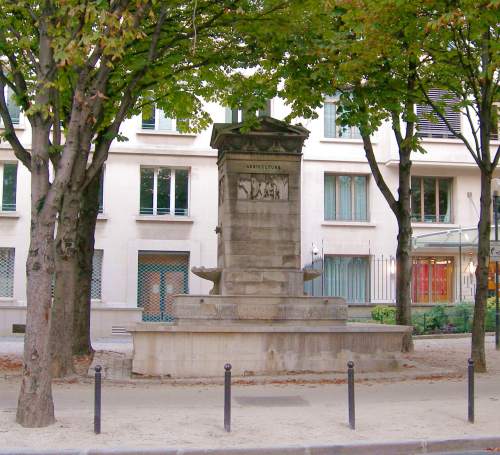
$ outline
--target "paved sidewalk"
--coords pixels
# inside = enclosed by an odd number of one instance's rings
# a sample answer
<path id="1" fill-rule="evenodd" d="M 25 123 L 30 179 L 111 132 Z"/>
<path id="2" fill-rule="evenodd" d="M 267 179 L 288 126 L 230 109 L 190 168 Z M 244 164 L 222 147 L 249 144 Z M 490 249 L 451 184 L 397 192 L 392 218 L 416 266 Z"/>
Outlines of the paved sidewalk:
<path id="1" fill-rule="evenodd" d="M 467 416 L 466 382 L 462 379 L 446 380 L 408 381 L 396 383 L 364 383 L 356 385 L 356 431 L 349 430 L 347 422 L 346 385 L 329 384 L 233 386 L 232 432 L 228 434 L 223 431 L 223 392 L 221 386 L 175 386 L 164 384 L 104 384 L 102 435 L 93 435 L 93 384 L 55 384 L 54 389 L 57 423 L 44 429 L 25 429 L 14 423 L 16 403 L 19 383 L 14 380 L 0 382 L 0 439 L 4 448 L 23 447 L 51 448 L 122 447 L 157 448 L 161 447 L 212 448 L 337 444 L 459 437 L 500 435 L 500 382 L 498 377 L 477 377 L 476 408 L 476 424 L 468 424 Z"/>
<path id="2" fill-rule="evenodd" d="M 467 423 L 467 386 L 464 375 L 470 339 L 434 340 L 419 340 L 408 361 L 420 363 L 425 359 L 426 365 L 456 369 L 459 375 L 451 378 L 428 378 L 419 380 L 406 380 L 401 376 L 389 380 L 380 380 L 376 376 L 356 384 L 356 431 L 350 430 L 347 424 L 347 385 L 324 381 L 246 385 L 236 383 L 233 387 L 232 432 L 227 434 L 223 428 L 223 388 L 218 384 L 177 385 L 172 382 L 135 381 L 128 383 L 104 382 L 102 434 L 93 434 L 93 386 L 92 382 L 58 383 L 53 386 L 57 423 L 43 429 L 25 429 L 14 423 L 19 387 L 19 376 L 0 374 L 0 449 L 13 452 L 14 448 L 54 449 L 56 454 L 65 449 L 75 449 L 75 453 L 105 453 L 83 450 L 90 447 L 98 449 L 125 447 L 141 449 L 132 453 L 147 453 L 146 449 L 157 449 L 156 453 L 205 453 L 191 451 L 197 447 L 212 449 L 211 454 L 220 453 L 221 449 L 240 448 L 226 453 L 245 454 L 248 448 L 294 446 L 294 449 L 268 452 L 256 448 L 252 453 L 314 454 L 361 453 L 347 451 L 339 445 L 391 443 L 397 448 L 403 440 L 414 440 L 427 451 L 425 441 L 436 439 L 484 437 L 500 436 L 500 353 L 494 350 L 493 338 L 487 337 L 487 354 L 490 370 L 487 375 L 476 375 L 476 424 Z M 116 340 L 105 345 L 106 349 L 112 345 L 119 352 L 125 352 L 129 343 Z M 390 451 L 387 446 L 380 452 L 368 450 L 364 453 L 408 453 Z M 159 452 L 160 448 L 172 448 L 171 452 Z M 481 446 L 463 446 L 468 449 L 485 448 Z M 460 449 L 443 447 L 442 451 Z M 16 340 L 7 342 L 22 345 Z"/>
<path id="3" fill-rule="evenodd" d="M 117 336 L 102 338 L 98 338 L 91 341 L 95 350 L 101 350 L 112 351 L 125 354 L 129 356 L 132 356 L 133 345 L 131 336 L 124 335 L 122 336 Z M 24 335 L 14 335 L 12 336 L 6 336 L 0 337 L 0 356 L 8 355 L 21 357 L 23 352 Z"/>

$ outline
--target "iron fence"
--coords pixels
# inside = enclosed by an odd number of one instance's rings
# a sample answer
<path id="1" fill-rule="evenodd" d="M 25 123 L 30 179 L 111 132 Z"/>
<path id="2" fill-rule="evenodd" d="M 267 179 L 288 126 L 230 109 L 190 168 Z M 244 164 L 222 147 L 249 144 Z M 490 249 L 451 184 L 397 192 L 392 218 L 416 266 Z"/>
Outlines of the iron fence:
<path id="1" fill-rule="evenodd" d="M 337 296 L 345 298 L 348 304 L 392 304 L 396 302 L 396 257 L 383 255 L 347 256 L 326 255 L 323 257 L 319 256 L 312 262 L 306 264 L 306 268 L 322 270 L 322 274 L 314 280 L 305 283 L 304 288 L 306 295 L 317 296 Z M 435 269 L 431 265 L 425 269 L 425 280 L 422 281 L 422 271 L 417 272 L 417 267 L 422 267 L 422 257 L 415 257 L 412 278 L 412 298 L 414 303 L 447 304 L 473 301 L 475 290 L 475 279 L 466 260 L 458 261 L 451 257 L 446 258 L 447 262 L 440 275 L 436 274 Z M 429 261 L 436 262 L 436 258 L 429 257 Z"/>

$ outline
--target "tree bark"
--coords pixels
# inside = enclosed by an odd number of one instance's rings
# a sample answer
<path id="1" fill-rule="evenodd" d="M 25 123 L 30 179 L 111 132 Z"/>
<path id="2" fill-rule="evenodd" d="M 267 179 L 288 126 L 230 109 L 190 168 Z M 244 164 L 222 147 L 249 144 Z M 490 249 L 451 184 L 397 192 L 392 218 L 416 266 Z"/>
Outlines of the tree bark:
<path id="1" fill-rule="evenodd" d="M 412 267 L 411 254 L 411 238 L 412 234 L 411 219 L 411 193 L 410 189 L 411 175 L 411 169 L 410 150 L 399 147 L 400 162 L 398 172 L 399 176 L 398 201 L 394 198 L 381 173 L 373 149 L 370 137 L 362 133 L 362 137 L 366 156 L 375 181 L 395 216 L 398 224 L 398 230 L 396 256 L 396 323 L 403 325 L 412 325 L 411 316 L 411 271 Z M 402 352 L 411 352 L 413 348 L 412 334 L 410 333 L 404 336 L 401 348 Z"/>
<path id="2" fill-rule="evenodd" d="M 54 296 L 52 308 L 52 317 L 50 337 L 50 346 L 52 358 L 51 364 L 53 377 L 63 377 L 74 374 L 72 346 L 74 329 L 73 331 L 74 296 L 77 291 L 77 281 L 76 277 L 77 267 L 76 242 L 78 218 L 78 212 L 80 201 L 80 194 L 68 190 L 64 196 L 60 212 L 55 243 L 55 277 Z"/>
<path id="3" fill-rule="evenodd" d="M 411 223 L 411 192 L 410 188 L 411 176 L 411 171 L 410 150 L 400 151 L 398 213 L 397 217 L 398 227 L 397 245 L 396 256 L 396 300 L 398 303 L 396 307 L 396 320 L 397 324 L 406 325 L 412 325 L 411 314 L 411 290 L 412 270 L 411 247 L 412 228 Z M 403 339 L 402 352 L 413 352 L 413 344 L 412 333 L 407 333 Z"/>
<path id="4" fill-rule="evenodd" d="M 76 292 L 75 298 L 73 350 L 73 355 L 88 355 L 93 352 L 90 334 L 91 296 L 92 267 L 94 251 L 96 221 L 99 211 L 99 191 L 101 180 L 102 167 L 100 172 L 96 175 L 84 191 L 82 195 L 77 234 L 77 267 L 78 267 Z"/>
<path id="5" fill-rule="evenodd" d="M 26 267 L 27 277 L 27 307 L 22 382 L 18 402 L 16 421 L 24 427 L 43 427 L 55 422 L 51 383 L 50 355 L 49 344 L 51 293 L 51 287 L 54 268 L 54 228 L 56 208 L 46 206 L 46 198 L 49 188 L 48 163 L 48 127 L 44 126 L 33 126 L 32 139 L 31 216 L 30 245 Z"/>
<path id="6" fill-rule="evenodd" d="M 488 280 L 489 254 L 491 227 L 491 183 L 492 177 L 491 172 L 481 168 L 481 185 L 480 208 L 480 216 L 478 226 L 478 240 L 476 278 L 476 286 L 474 312 L 473 324 L 472 329 L 471 354 L 474 361 L 475 371 L 480 372 L 486 372 L 485 343 L 484 344 L 485 326 L 485 314 L 488 291 Z"/>

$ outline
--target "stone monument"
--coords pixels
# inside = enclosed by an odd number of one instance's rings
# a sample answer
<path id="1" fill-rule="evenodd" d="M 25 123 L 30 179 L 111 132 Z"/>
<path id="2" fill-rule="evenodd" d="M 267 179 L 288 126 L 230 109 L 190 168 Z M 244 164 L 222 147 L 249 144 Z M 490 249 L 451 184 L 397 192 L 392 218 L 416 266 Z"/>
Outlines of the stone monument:
<path id="1" fill-rule="evenodd" d="M 220 375 L 223 363 L 232 362 L 234 374 L 276 374 L 288 371 L 321 371 L 344 370 L 347 360 L 356 360 L 358 370 L 384 369 L 396 366 L 403 335 L 412 328 L 371 324 L 347 324 L 347 305 L 343 299 L 330 297 L 309 297 L 304 295 L 304 281 L 315 278 L 320 271 L 301 269 L 300 205 L 301 201 L 301 163 L 303 143 L 309 132 L 301 126 L 292 126 L 269 117 L 261 117 L 257 128 L 243 133 L 241 124 L 215 124 L 210 145 L 218 150 L 219 187 L 218 210 L 218 268 L 193 267 L 191 272 L 214 283 L 210 295 L 177 295 L 174 304 L 175 323 L 140 323 L 131 328 L 134 340 L 133 373 L 186 377 Z"/>

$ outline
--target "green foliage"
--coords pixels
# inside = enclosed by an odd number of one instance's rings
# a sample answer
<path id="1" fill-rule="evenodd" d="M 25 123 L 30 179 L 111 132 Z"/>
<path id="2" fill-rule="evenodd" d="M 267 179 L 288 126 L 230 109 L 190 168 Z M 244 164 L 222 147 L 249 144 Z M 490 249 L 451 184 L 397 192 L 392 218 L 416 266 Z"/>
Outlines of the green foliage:
<path id="1" fill-rule="evenodd" d="M 385 324 L 395 324 L 396 310 L 394 307 L 392 307 L 381 305 L 376 305 L 372 310 L 371 315 L 373 320 L 378 321 Z"/>
<path id="2" fill-rule="evenodd" d="M 455 332 L 461 333 L 470 331 L 473 317 L 473 310 L 474 312 L 473 304 L 467 303 L 462 303 L 454 306 L 450 313 L 450 322 L 455 328 Z"/>
<path id="3" fill-rule="evenodd" d="M 427 325 L 430 330 L 440 329 L 446 325 L 448 318 L 446 312 L 445 307 L 441 305 L 435 305 L 427 314 Z"/>

